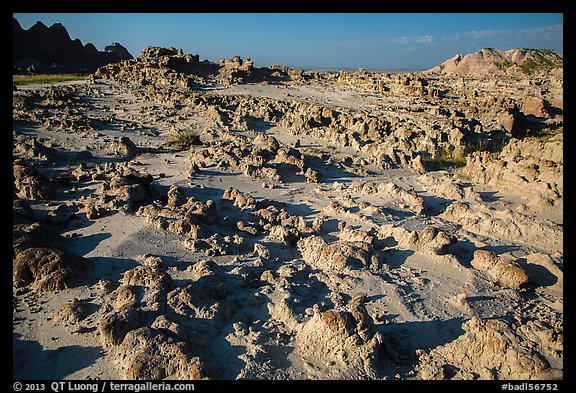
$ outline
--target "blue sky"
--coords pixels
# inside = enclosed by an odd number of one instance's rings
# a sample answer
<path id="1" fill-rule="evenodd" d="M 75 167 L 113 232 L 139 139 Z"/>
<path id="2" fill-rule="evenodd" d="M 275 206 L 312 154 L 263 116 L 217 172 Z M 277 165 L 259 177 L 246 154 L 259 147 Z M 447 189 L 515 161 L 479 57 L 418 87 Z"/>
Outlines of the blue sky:
<path id="1" fill-rule="evenodd" d="M 318 67 L 414 70 L 431 68 L 457 53 L 466 54 L 488 47 L 505 50 L 518 47 L 550 49 L 563 54 L 563 13 L 463 13 L 435 14 L 363 13 L 278 13 L 272 14 L 260 13 L 232 14 L 180 13 L 131 14 L 61 13 L 57 14 L 15 13 L 15 17 L 26 30 L 39 20 L 48 26 L 59 21 L 65 26 L 73 39 L 78 38 L 85 44 L 91 42 L 100 50 L 114 41 L 119 42 L 137 57 L 145 46 L 160 46 L 181 48 L 186 53 L 198 54 L 200 58 L 214 61 L 238 55 L 244 58 L 251 57 L 257 67 L 279 64 L 294 67 Z"/>

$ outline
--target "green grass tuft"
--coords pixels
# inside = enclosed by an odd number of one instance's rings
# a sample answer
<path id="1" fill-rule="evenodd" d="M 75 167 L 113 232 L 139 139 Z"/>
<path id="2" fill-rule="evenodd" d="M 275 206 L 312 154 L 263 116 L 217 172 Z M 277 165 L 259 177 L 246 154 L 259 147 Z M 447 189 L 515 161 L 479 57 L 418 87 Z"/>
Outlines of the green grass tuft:
<path id="1" fill-rule="evenodd" d="M 88 75 L 70 74 L 41 74 L 37 75 L 13 75 L 13 83 L 16 85 L 36 84 L 55 83 L 69 81 L 83 80 L 87 80 L 89 76 Z"/>
<path id="2" fill-rule="evenodd" d="M 563 134 L 563 126 L 559 126 L 554 128 L 552 127 L 547 127 L 539 130 L 532 135 L 529 135 L 540 139 L 544 141 L 546 141 L 550 139 L 559 134 Z"/>
<path id="3" fill-rule="evenodd" d="M 451 152 L 446 149 L 442 149 L 441 151 L 432 157 L 424 158 L 422 162 L 426 169 L 430 171 L 444 170 L 455 169 L 463 167 L 466 165 L 466 154 L 461 150 L 455 150 Z"/>

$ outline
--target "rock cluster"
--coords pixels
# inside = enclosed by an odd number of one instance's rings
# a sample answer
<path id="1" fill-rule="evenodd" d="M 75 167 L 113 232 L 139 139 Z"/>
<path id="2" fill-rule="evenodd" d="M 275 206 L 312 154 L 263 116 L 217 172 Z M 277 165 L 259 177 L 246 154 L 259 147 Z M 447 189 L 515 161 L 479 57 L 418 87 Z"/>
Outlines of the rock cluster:
<path id="1" fill-rule="evenodd" d="M 332 243 L 326 243 L 322 237 L 316 235 L 300 239 L 297 244 L 299 250 L 302 254 L 304 260 L 317 269 L 340 272 L 350 269 L 364 269 L 377 268 L 379 264 L 373 248 L 370 244 L 363 242 L 344 242 L 340 241 Z"/>
<path id="2" fill-rule="evenodd" d="M 32 200 L 47 200 L 52 199 L 54 191 L 52 186 L 47 178 L 32 168 L 21 164 L 16 163 L 13 167 L 13 173 L 15 192 L 19 197 Z"/>
<path id="3" fill-rule="evenodd" d="M 473 260 L 471 261 L 471 265 L 476 269 L 483 271 L 493 280 L 500 285 L 510 288 L 518 290 L 530 280 L 522 268 L 514 260 L 499 256 L 493 252 L 482 250 L 475 251 Z"/>
<path id="4" fill-rule="evenodd" d="M 421 353 L 421 364 L 419 368 L 419 376 L 423 379 L 482 379 L 547 380 L 562 379 L 562 356 L 563 336 L 562 332 L 537 320 L 530 320 L 524 323 L 510 322 L 502 320 L 485 320 L 474 317 L 463 324 L 464 334 L 451 343 L 436 348 L 429 353 Z"/>
<path id="5" fill-rule="evenodd" d="M 342 311 L 330 310 L 315 313 L 311 318 L 302 325 L 296 336 L 296 347 L 302 354 L 308 354 L 312 363 L 317 362 L 323 363 L 328 362 L 338 369 L 346 371 L 337 374 L 337 378 L 352 379 L 377 378 L 378 374 L 376 370 L 379 354 L 382 349 L 383 339 L 380 333 L 375 333 L 372 319 L 362 302 L 361 297 L 357 297 L 348 305 L 347 309 Z"/>
<path id="6" fill-rule="evenodd" d="M 296 149 L 281 145 L 273 136 L 257 135 L 253 141 L 240 137 L 232 137 L 230 133 L 223 133 L 218 140 L 204 143 L 209 146 L 199 150 L 195 150 L 189 155 L 190 167 L 189 172 L 191 176 L 209 167 L 214 167 L 241 173 L 254 180 L 262 180 L 266 187 L 272 187 L 283 182 L 283 175 L 292 171 L 297 175 L 303 176 L 308 183 L 320 183 L 320 174 L 311 168 L 309 163 L 310 158 Z M 227 141 L 219 140 L 223 137 L 229 137 Z"/>
<path id="7" fill-rule="evenodd" d="M 467 202 L 455 201 L 447 207 L 445 211 L 440 216 L 446 220 L 459 225 L 464 230 L 485 236 L 513 240 L 520 243 L 528 244 L 551 253 L 561 252 L 563 239 L 561 226 L 546 219 L 536 222 L 530 217 L 516 211 L 508 209 L 497 210 L 488 206 L 484 203 L 478 202 L 474 204 Z"/>
<path id="8" fill-rule="evenodd" d="M 286 67 L 255 68 L 249 58 L 245 61 L 238 56 L 220 61 L 216 63 L 207 61 L 200 61 L 198 55 L 184 54 L 181 49 L 156 47 L 145 47 L 138 58 L 124 62 L 120 65 L 116 63 L 110 64 L 97 70 L 96 76 L 106 78 L 111 78 L 115 80 L 132 80 L 137 81 L 139 85 L 146 86 L 152 84 L 168 84 L 183 87 L 209 85 L 211 81 L 215 80 L 224 85 L 253 82 L 270 81 L 278 81 L 301 77 L 301 73 Z M 162 72 L 155 72 L 154 69 L 160 69 Z"/>
<path id="9" fill-rule="evenodd" d="M 74 287 L 82 280 L 89 265 L 87 260 L 62 248 L 63 239 L 49 222 L 39 221 L 30 208 L 25 199 L 21 199 L 14 195 L 13 226 L 13 284 L 14 288 L 28 287 L 36 292 L 52 292 Z"/>
<path id="10" fill-rule="evenodd" d="M 22 71 L 31 71 L 41 73 L 71 73 L 93 71 L 104 65 L 132 57 L 122 45 L 115 43 L 111 46 L 107 46 L 104 51 L 98 51 L 94 45 L 90 43 L 83 45 L 79 39 L 71 39 L 67 30 L 61 23 L 54 23 L 50 28 L 39 21 L 27 30 L 22 28 L 17 19 L 13 18 L 13 65 Z"/>
<path id="11" fill-rule="evenodd" d="M 521 190 L 529 196 L 529 204 L 538 208 L 545 208 L 556 205 L 563 206 L 563 133 L 544 141 L 537 138 L 528 138 L 521 140 L 511 140 L 496 157 L 485 152 L 478 152 L 470 155 L 467 159 L 466 167 L 461 170 L 462 175 L 476 182 L 492 184 L 505 189 Z"/>
<path id="12" fill-rule="evenodd" d="M 412 111 L 408 105 L 400 112 L 375 114 L 371 111 L 337 108 L 289 100 L 276 100 L 260 97 L 205 95 L 189 90 L 176 91 L 166 86 L 189 87 L 195 68 L 209 66 L 197 62 L 197 58 L 174 49 L 146 48 L 138 61 L 130 61 L 112 65 L 99 70 L 99 76 L 122 83 L 151 85 L 155 88 L 145 90 L 150 98 L 165 104 L 190 105 L 213 120 L 219 126 L 247 129 L 247 118 L 254 119 L 288 128 L 294 135 L 307 135 L 327 140 L 338 146 L 350 146 L 366 154 L 383 167 L 405 166 L 421 172 L 424 168 L 420 156 L 432 157 L 447 149 L 457 151 L 465 149 L 466 140 L 471 138 L 477 131 L 476 124 L 460 116 L 456 118 L 451 112 L 435 112 L 433 122 L 419 109 Z M 438 92 L 420 77 L 413 76 L 406 78 L 390 74 L 376 84 L 390 86 L 390 94 L 401 92 L 406 95 L 420 97 L 429 93 L 434 97 L 439 96 Z M 235 61 L 225 62 L 222 69 L 227 69 L 234 65 L 245 68 L 237 58 Z M 165 72 L 155 72 L 160 68 Z"/>
<path id="13" fill-rule="evenodd" d="M 18 253 L 13 261 L 13 283 L 15 287 L 20 287 L 32 284 L 32 289 L 41 292 L 51 292 L 68 288 L 76 283 L 80 277 L 81 272 L 86 269 L 87 263 L 83 258 L 68 252 L 52 248 L 44 248 L 30 247 Z"/>

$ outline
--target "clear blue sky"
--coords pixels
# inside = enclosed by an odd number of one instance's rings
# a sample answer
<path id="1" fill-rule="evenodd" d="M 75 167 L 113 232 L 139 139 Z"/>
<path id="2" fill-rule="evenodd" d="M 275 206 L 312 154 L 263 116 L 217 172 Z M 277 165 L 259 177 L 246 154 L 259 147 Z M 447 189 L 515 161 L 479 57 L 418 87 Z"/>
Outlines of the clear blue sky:
<path id="1" fill-rule="evenodd" d="M 14 13 L 15 17 L 26 30 L 39 20 L 48 26 L 58 22 L 66 27 L 72 39 L 79 38 L 83 44 L 91 42 L 100 50 L 113 42 L 121 42 L 136 58 L 145 46 L 179 47 L 186 53 L 198 54 L 200 58 L 214 61 L 238 55 L 244 58 L 251 57 L 257 67 L 279 64 L 294 67 L 318 67 L 415 70 L 431 68 L 458 53 L 467 54 L 489 46 L 504 50 L 518 47 L 550 49 L 563 54 L 563 13 L 481 13 L 447 14 L 327 13 L 299 14 L 281 13 L 221 14 L 185 13 L 179 14 L 159 13 L 149 14 L 105 13 L 60 14 Z"/>

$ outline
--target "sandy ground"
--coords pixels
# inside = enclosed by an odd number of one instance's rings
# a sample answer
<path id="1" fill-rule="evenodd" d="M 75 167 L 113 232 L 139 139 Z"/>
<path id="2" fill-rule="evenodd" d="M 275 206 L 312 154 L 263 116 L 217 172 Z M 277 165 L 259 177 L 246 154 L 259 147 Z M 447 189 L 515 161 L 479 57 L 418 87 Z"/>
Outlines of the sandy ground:
<path id="1" fill-rule="evenodd" d="M 563 296 L 554 285 L 560 278 L 547 269 L 548 284 L 530 283 L 527 289 L 515 290 L 497 285 L 483 272 L 470 266 L 475 250 L 489 250 L 519 260 L 536 251 L 554 256 L 560 269 L 562 247 L 514 239 L 504 233 L 480 231 L 449 220 L 444 212 L 457 199 L 431 186 L 460 181 L 452 172 L 440 171 L 421 175 L 399 169 L 361 168 L 370 171 L 362 177 L 353 166 L 322 164 L 315 167 L 322 179 L 320 184 L 307 183 L 303 177 L 287 171 L 282 183 L 272 188 L 262 188 L 262 182 L 230 169 L 211 167 L 189 176 L 189 151 L 168 150 L 163 144 L 175 130 L 201 130 L 211 126 L 209 121 L 190 113 L 169 110 L 144 100 L 110 81 L 91 85 L 76 82 L 84 106 L 79 109 L 98 126 L 85 131 L 72 132 L 23 121 L 13 122 L 17 138 L 33 136 L 62 154 L 50 165 L 40 163 L 34 168 L 52 178 L 85 162 L 97 164 L 123 161 L 136 171 L 152 174 L 154 191 L 164 195 L 172 185 L 180 187 L 187 197 L 218 202 L 230 186 L 264 204 L 271 201 L 310 223 L 317 217 L 324 216 L 323 237 L 331 241 L 339 237 L 338 223 L 344 221 L 355 229 L 379 233 L 384 226 L 416 231 L 432 226 L 458 239 L 443 254 L 405 244 L 399 237 L 382 235 L 379 251 L 381 262 L 377 268 L 331 271 L 304 259 L 298 247 L 263 240 L 264 236 L 244 234 L 244 247 L 234 255 L 210 256 L 184 247 L 183 236 L 155 227 L 144 217 L 122 209 L 109 209 L 101 218 L 89 219 L 80 211 L 58 230 L 64 238 L 64 248 L 89 260 L 90 267 L 78 286 L 53 292 L 35 292 L 25 288 L 16 290 L 13 299 L 13 378 L 18 379 L 125 379 L 127 374 L 115 356 L 116 347 L 104 347 L 97 326 L 100 319 L 109 312 L 109 300 L 101 290 L 102 279 L 117 285 L 124 273 L 138 266 L 146 256 L 157 256 L 177 288 L 193 283 L 190 270 L 201 261 L 213 261 L 215 273 L 228 289 L 229 317 L 216 324 L 177 314 L 165 314 L 189 332 L 190 342 L 220 370 L 217 378 L 298 379 L 348 378 L 319 353 L 305 351 L 299 328 L 314 313 L 313 309 L 343 309 L 356 293 L 366 293 L 365 308 L 373 320 L 373 329 L 384 338 L 386 350 L 379 354 L 376 379 L 418 379 L 418 350 L 427 352 L 452 342 L 464 334 L 462 324 L 474 316 L 483 319 L 503 318 L 513 312 L 521 319 L 533 316 L 535 310 L 551 325 L 560 323 L 563 313 Z M 326 87 L 255 85 L 250 84 L 215 90 L 211 94 L 245 94 L 280 99 L 309 100 L 335 106 L 366 107 L 377 104 L 377 98 L 350 90 L 326 91 Z M 479 205 L 491 212 L 514 211 L 527 200 L 523 195 L 476 183 L 458 182 L 462 195 L 458 200 Z M 40 222 L 59 205 L 96 192 L 101 183 L 96 180 L 57 189 L 56 201 L 29 200 L 30 206 Z M 424 210 L 418 215 L 399 194 L 347 192 L 350 185 L 368 181 L 399 186 L 403 191 L 412 189 L 423 200 Z M 77 323 L 55 322 L 54 311 L 76 299 L 88 304 L 88 315 Z M 130 160 L 113 154 L 106 148 L 111 139 L 127 135 L 141 151 Z M 546 220 L 562 226 L 562 209 L 524 212 L 534 222 Z M 263 130 L 284 145 L 293 145 L 297 138 L 278 126 Z M 299 135 L 302 153 L 326 148 L 326 141 Z M 269 269 L 277 280 L 275 284 L 247 285 L 245 281 Z M 256 241 L 266 245 L 271 257 L 262 259 L 252 251 Z M 279 285 L 279 270 L 287 265 L 297 273 L 287 276 L 288 284 Z M 334 163 L 355 152 L 340 148 L 330 151 Z M 297 323 L 280 311 L 282 302 L 287 303 Z M 229 233 L 229 228 L 216 223 L 209 227 L 216 232 Z M 342 205 L 344 210 L 329 209 L 331 201 Z M 89 150 L 91 157 L 72 154 Z M 22 90 L 46 88 L 30 85 Z M 114 122 L 101 120 L 114 114 Z"/>

